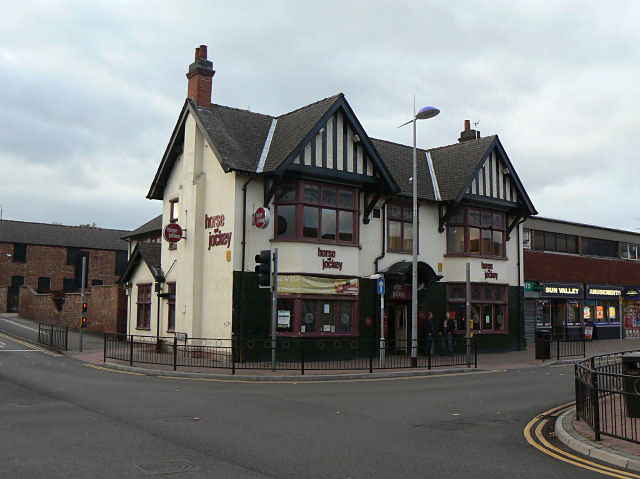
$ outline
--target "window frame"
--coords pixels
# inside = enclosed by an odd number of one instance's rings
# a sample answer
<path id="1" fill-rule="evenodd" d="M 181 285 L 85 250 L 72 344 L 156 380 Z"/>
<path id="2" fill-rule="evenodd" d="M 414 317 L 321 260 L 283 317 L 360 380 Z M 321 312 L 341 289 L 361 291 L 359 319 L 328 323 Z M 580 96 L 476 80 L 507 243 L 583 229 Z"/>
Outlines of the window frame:
<path id="1" fill-rule="evenodd" d="M 462 206 L 464 213 L 461 221 L 449 220 L 447 222 L 447 229 L 445 237 L 446 247 L 446 256 L 471 257 L 494 259 L 508 259 L 506 246 L 507 218 L 506 212 L 494 209 L 476 206 Z M 450 228 L 463 228 L 464 234 L 464 243 L 463 252 L 450 251 L 449 244 L 450 232 Z M 500 233 L 502 237 L 500 242 L 501 246 L 502 254 L 498 255 L 493 254 L 494 245 L 498 243 L 494 241 L 495 233 Z M 471 251 L 471 245 L 472 241 L 471 236 L 472 230 L 478 230 L 478 252 Z M 489 254 L 483 252 L 483 232 L 490 231 L 489 244 Z M 470 211 L 478 211 L 479 220 L 477 224 L 472 224 L 470 217 Z M 501 227 L 493 227 L 494 215 L 501 215 L 502 221 Z M 491 215 L 491 224 L 488 226 L 482 224 L 483 213 Z"/>
<path id="2" fill-rule="evenodd" d="M 151 292 L 152 283 L 136 283 L 137 288 L 136 305 L 137 310 L 136 319 L 136 329 L 150 331 L 151 321 L 151 307 L 152 303 Z M 144 293 L 142 297 L 145 301 L 141 301 L 141 291 Z M 141 316 L 146 320 L 141 322 Z M 141 310 L 143 314 L 141 315 Z"/>
<path id="3" fill-rule="evenodd" d="M 20 263 L 27 263 L 27 244 L 23 243 L 13 243 L 13 253 L 12 258 L 13 262 Z M 21 253 L 17 254 L 18 251 L 21 251 Z"/>
<path id="4" fill-rule="evenodd" d="M 171 333 L 175 333 L 176 319 L 175 315 L 176 311 L 175 305 L 176 307 L 176 282 L 175 281 L 171 282 L 167 282 L 167 332 Z"/>
<path id="5" fill-rule="evenodd" d="M 176 216 L 175 217 L 176 210 L 175 212 L 176 204 L 179 204 L 179 197 L 177 197 L 169 200 L 169 204 L 170 208 L 169 213 L 169 222 L 172 223 L 176 223 L 180 217 Z"/>
<path id="6" fill-rule="evenodd" d="M 286 200 L 278 199 L 277 192 L 274 202 L 274 225 L 272 241 L 293 242 L 301 242 L 336 245 L 359 246 L 359 222 L 360 210 L 359 191 L 356 187 L 337 184 L 303 180 L 286 181 L 285 186 L 293 185 L 294 200 Z M 286 206 L 293 206 L 295 222 L 293 235 L 284 237 L 278 235 L 279 225 L 279 218 L 278 209 Z M 317 222 L 317 232 L 315 237 L 304 235 L 304 208 L 314 208 L 318 209 Z M 335 240 L 323 238 L 323 210 L 331 210 L 335 212 Z M 340 212 L 352 213 L 352 241 L 340 240 Z M 304 189 L 306 185 L 318 187 L 318 201 L 312 201 L 304 198 Z M 340 195 L 341 191 L 352 191 L 353 200 L 352 207 L 340 206 Z M 334 189 L 336 194 L 335 205 L 323 204 L 323 192 Z"/>
<path id="7" fill-rule="evenodd" d="M 472 290 L 470 304 L 472 310 L 475 305 L 479 310 L 481 315 L 478 328 L 471 330 L 477 334 L 509 334 L 509 284 L 504 284 L 471 283 Z M 465 289 L 465 298 L 452 296 L 452 290 L 456 287 L 464 287 L 465 283 L 454 282 L 452 283 L 447 283 L 446 294 L 446 299 L 447 311 L 455 310 L 450 305 L 466 305 L 466 286 Z M 496 306 L 502 306 L 504 309 L 503 324 L 501 329 L 495 329 L 496 317 Z M 485 295 L 485 290 L 489 288 L 495 289 L 500 287 L 504 293 L 503 300 L 497 300 L 494 291 L 492 291 L 492 299 L 488 300 Z M 492 329 L 485 329 L 483 320 L 485 308 L 491 307 Z M 456 326 L 455 333 L 461 333 L 465 332 L 461 318 L 455 318 Z M 474 298 L 474 289 L 479 292 L 479 296 Z"/>
<path id="8" fill-rule="evenodd" d="M 359 335 L 359 306 L 360 302 L 358 296 L 336 295 L 293 294 L 292 294 L 284 294 L 278 296 L 278 300 L 293 301 L 293 314 L 291 331 L 277 331 L 277 336 L 288 337 L 353 337 Z M 336 331 L 332 332 L 326 332 L 320 331 L 320 316 L 319 311 L 322 303 L 330 301 L 334 304 L 333 308 L 334 324 Z M 303 301 L 316 301 L 315 331 L 301 331 L 302 321 Z M 340 309 L 338 304 L 342 302 L 349 302 L 352 306 L 351 330 L 347 332 L 341 332 L 337 331 Z"/>
<path id="9" fill-rule="evenodd" d="M 387 204 L 386 221 L 386 230 L 387 252 L 406 254 L 412 254 L 413 250 L 413 244 L 410 249 L 405 248 L 405 225 L 410 224 L 413 228 L 413 206 L 405 202 L 395 202 Z M 391 247 L 391 232 L 390 223 L 392 222 L 400 223 L 400 243 L 402 247 L 399 249 Z M 390 210 L 395 207 L 401 208 L 401 213 L 399 217 L 393 217 Z M 405 219 L 405 210 L 409 210 L 411 215 L 411 219 Z M 418 229 L 418 235 L 419 233 L 419 227 Z"/>

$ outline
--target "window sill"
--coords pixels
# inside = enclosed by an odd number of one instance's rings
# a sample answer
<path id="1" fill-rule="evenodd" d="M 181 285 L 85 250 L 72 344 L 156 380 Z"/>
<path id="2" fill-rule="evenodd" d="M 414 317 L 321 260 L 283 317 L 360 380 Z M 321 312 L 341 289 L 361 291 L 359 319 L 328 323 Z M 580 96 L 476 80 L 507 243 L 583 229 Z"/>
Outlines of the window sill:
<path id="1" fill-rule="evenodd" d="M 271 243 L 275 242 L 296 243 L 300 243 L 319 244 L 331 246 L 339 246 L 356 247 L 362 249 L 361 245 L 356 243 L 340 242 L 334 242 L 319 240 L 308 239 L 280 238 L 273 238 L 269 240 Z"/>
<path id="2" fill-rule="evenodd" d="M 508 261 L 508 257 L 504 256 L 488 256 L 476 254 L 456 254 L 448 253 L 443 256 L 446 257 L 455 257 L 474 258 L 490 260 Z"/>
<path id="3" fill-rule="evenodd" d="M 141 331 L 149 331 L 151 330 L 150 327 L 146 328 L 142 327 L 137 327 L 134 329 Z"/>
<path id="4" fill-rule="evenodd" d="M 411 254 L 414 252 L 411 250 L 401 250 L 391 249 L 387 249 L 386 251 L 387 253 L 404 254 Z"/>

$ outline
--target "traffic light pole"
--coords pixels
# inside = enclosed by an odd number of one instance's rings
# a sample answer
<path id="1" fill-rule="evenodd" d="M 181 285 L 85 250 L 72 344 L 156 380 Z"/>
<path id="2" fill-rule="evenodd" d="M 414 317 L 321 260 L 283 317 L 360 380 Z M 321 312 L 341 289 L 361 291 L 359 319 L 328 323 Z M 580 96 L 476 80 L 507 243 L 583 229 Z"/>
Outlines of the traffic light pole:
<path id="1" fill-rule="evenodd" d="M 81 292 L 81 305 L 84 305 L 85 301 L 85 284 L 86 264 L 86 260 L 87 260 L 86 256 L 82 256 L 82 269 Z M 79 338 L 79 349 L 81 353 L 83 350 L 83 328 L 81 323 Z M 82 313 L 83 315 L 86 313 Z M 82 323 L 82 316 L 81 321 Z"/>
<path id="2" fill-rule="evenodd" d="M 272 294 L 271 327 L 271 335 L 272 363 L 272 371 L 276 372 L 276 334 L 277 312 L 278 281 L 278 248 L 275 248 L 272 256 L 273 266 Z"/>

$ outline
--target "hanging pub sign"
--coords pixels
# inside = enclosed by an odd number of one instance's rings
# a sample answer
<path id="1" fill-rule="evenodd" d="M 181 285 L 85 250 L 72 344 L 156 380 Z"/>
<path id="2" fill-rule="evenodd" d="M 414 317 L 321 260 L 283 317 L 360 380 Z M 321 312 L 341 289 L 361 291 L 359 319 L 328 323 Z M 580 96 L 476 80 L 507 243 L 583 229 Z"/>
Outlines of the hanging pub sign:
<path id="1" fill-rule="evenodd" d="M 182 239 L 183 235 L 183 229 L 179 224 L 175 223 L 170 223 L 165 226 L 163 233 L 163 236 L 166 241 L 170 243 L 176 243 Z"/>
<path id="2" fill-rule="evenodd" d="M 270 212 L 269 208 L 261 207 L 256 209 L 253 218 L 253 225 L 260 229 L 265 229 L 269 225 L 270 217 Z"/>
<path id="3" fill-rule="evenodd" d="M 591 285 L 587 285 L 587 288 L 585 297 L 591 299 L 614 299 L 620 297 L 622 293 L 622 289 L 620 287 L 604 286 Z"/>
<path id="4" fill-rule="evenodd" d="M 225 223 L 225 218 L 224 214 L 209 216 L 205 213 L 204 224 L 205 229 L 213 229 L 213 232 L 209 232 L 208 241 L 208 250 L 211 250 L 212 247 L 223 246 L 230 248 L 231 242 L 232 232 L 223 232 L 222 229 Z"/>
<path id="5" fill-rule="evenodd" d="M 574 298 L 578 299 L 583 297 L 583 286 L 580 284 L 549 283 L 548 283 L 543 283 L 541 286 L 540 297 L 557 298 Z"/>

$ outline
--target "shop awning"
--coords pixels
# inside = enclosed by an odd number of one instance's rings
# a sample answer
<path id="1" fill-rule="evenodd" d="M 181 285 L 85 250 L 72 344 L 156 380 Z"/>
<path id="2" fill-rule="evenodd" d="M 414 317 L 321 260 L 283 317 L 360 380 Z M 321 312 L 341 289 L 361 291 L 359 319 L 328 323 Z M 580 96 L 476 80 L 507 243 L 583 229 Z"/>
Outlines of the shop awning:
<path id="1" fill-rule="evenodd" d="M 382 272 L 387 280 L 391 282 L 411 284 L 412 280 L 412 262 L 402 261 L 392 265 L 386 270 Z M 418 261 L 417 264 L 417 269 L 418 283 L 424 285 L 423 287 L 427 287 L 440 280 L 444 276 L 440 275 L 437 275 L 434 271 L 426 262 Z"/>

